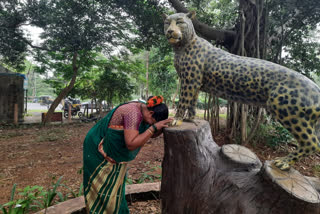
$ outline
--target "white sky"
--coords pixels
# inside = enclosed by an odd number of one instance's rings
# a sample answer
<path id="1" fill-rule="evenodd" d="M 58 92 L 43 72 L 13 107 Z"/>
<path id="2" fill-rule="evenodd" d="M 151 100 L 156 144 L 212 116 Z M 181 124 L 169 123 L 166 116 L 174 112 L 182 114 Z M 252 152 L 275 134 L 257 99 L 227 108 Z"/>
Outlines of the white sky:
<path id="1" fill-rule="evenodd" d="M 34 45 L 37 44 L 41 43 L 40 34 L 44 31 L 41 28 L 33 26 L 27 25 L 25 25 L 21 27 L 28 37 L 30 37 L 32 42 Z"/>

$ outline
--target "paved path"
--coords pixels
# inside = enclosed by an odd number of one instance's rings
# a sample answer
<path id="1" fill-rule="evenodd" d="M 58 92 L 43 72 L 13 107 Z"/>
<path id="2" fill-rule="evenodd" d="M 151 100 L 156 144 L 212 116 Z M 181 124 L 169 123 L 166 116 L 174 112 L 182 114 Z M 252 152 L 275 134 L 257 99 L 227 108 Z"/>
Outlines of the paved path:
<path id="1" fill-rule="evenodd" d="M 24 117 L 24 124 L 37 123 L 41 123 L 41 116 L 42 112 L 46 112 L 48 111 L 48 107 L 45 105 L 40 105 L 40 103 L 27 103 L 27 112 L 28 110 L 27 116 Z M 55 109 L 57 110 L 61 110 L 62 108 L 62 106 L 60 105 Z M 65 118 L 63 118 L 63 122 L 67 122 L 69 121 Z M 38 112 L 33 112 L 36 111 Z M 74 119 L 76 119 L 75 117 Z"/>

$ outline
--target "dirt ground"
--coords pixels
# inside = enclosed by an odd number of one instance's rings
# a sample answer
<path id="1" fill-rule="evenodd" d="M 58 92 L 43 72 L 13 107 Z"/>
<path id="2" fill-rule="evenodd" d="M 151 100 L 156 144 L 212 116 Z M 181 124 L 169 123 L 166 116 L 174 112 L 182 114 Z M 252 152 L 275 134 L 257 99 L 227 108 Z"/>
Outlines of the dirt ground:
<path id="1" fill-rule="evenodd" d="M 17 183 L 17 190 L 29 186 L 39 185 L 48 188 L 52 182 L 56 183 L 59 178 L 63 175 L 62 183 L 77 193 L 79 190 L 82 179 L 81 169 L 82 167 L 82 144 L 86 134 L 95 123 L 73 123 L 75 124 L 52 125 L 42 128 L 36 125 L 18 128 L 18 129 L 5 128 L 0 130 L 0 204 L 4 204 L 10 200 L 10 193 L 14 183 Z M 135 160 L 130 163 L 128 173 L 128 184 L 160 181 L 161 177 L 161 163 L 163 156 L 163 141 L 161 136 L 146 143 Z M 159 201 L 149 201 L 150 206 L 146 208 L 145 202 L 136 202 L 129 206 L 132 213 L 157 213 L 160 209 Z M 59 191 L 66 193 L 71 191 L 60 187 Z M 146 212 L 141 212 L 142 208 Z"/>
<path id="2" fill-rule="evenodd" d="M 16 128 L 0 127 L 0 204 L 8 202 L 10 198 L 10 194 L 13 184 L 16 183 L 18 188 L 37 185 L 48 188 L 52 182 L 56 183 L 58 178 L 63 177 L 61 181 L 75 192 L 78 192 L 82 178 L 81 170 L 82 166 L 82 144 L 86 134 L 95 123 L 73 123 L 71 124 L 56 124 L 41 128 L 37 125 L 28 126 Z M 162 136 L 147 142 L 135 160 L 130 163 L 128 173 L 128 184 L 134 183 L 153 182 L 161 180 L 161 163 L 164 153 Z M 152 200 L 150 201 L 135 202 L 128 205 L 132 214 L 160 213 L 160 200 Z M 257 154 L 261 161 L 286 154 L 286 150 L 293 148 L 283 147 L 275 150 L 265 145 L 249 145 L 248 147 Z M 305 175 L 312 175 L 319 176 L 320 169 L 320 157 L 317 155 L 302 161 L 294 167 Z M 214 139 L 221 146 L 224 142 L 224 138 L 225 134 L 221 131 Z M 70 190 L 64 189 L 57 190 L 66 193 Z"/>

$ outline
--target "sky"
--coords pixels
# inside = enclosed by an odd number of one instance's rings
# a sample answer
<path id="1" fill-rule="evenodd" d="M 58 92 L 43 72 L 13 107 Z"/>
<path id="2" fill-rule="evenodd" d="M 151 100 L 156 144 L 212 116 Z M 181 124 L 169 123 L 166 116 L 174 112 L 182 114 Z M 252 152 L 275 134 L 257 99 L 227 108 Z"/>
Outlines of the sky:
<path id="1" fill-rule="evenodd" d="M 41 43 L 41 40 L 39 36 L 40 36 L 41 32 L 42 32 L 44 31 L 40 28 L 33 26 L 27 25 L 25 25 L 21 27 L 27 35 L 30 35 L 31 40 L 34 45 L 37 44 Z"/>

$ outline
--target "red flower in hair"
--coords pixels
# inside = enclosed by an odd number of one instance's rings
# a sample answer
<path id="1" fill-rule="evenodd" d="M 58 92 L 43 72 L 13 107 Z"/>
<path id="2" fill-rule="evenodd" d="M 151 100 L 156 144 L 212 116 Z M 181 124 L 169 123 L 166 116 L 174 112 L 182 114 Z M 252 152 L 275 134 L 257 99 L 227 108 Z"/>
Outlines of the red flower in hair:
<path id="1" fill-rule="evenodd" d="M 162 103 L 163 102 L 163 98 L 160 94 L 160 96 L 154 96 L 150 98 L 147 102 L 147 107 L 153 107 Z"/>

